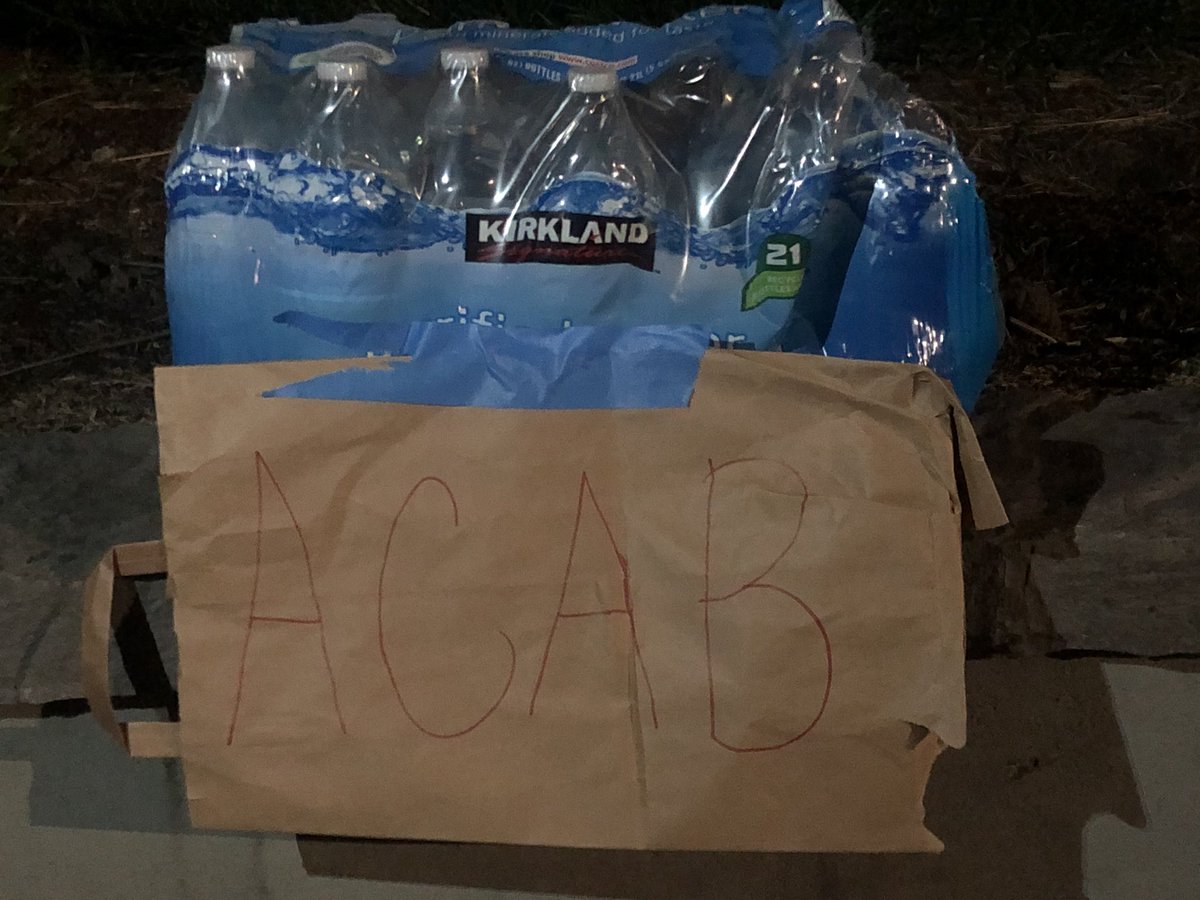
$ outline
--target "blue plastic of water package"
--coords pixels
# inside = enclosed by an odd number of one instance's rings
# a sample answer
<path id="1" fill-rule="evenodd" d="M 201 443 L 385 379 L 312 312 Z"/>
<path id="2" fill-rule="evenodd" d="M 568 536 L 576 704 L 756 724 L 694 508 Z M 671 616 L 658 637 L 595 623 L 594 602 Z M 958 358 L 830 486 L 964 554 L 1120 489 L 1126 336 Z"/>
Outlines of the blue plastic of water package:
<path id="1" fill-rule="evenodd" d="M 341 339 L 357 329 L 424 322 L 547 331 L 582 326 L 696 326 L 717 345 L 921 362 L 953 380 L 967 403 L 979 392 L 1000 341 L 985 224 L 972 179 L 952 146 L 908 127 L 901 106 L 876 88 L 880 72 L 863 58 L 861 37 L 840 12 L 812 0 L 792 0 L 778 12 L 756 7 L 707 7 L 657 29 L 628 23 L 554 30 L 513 29 L 497 22 L 464 22 L 443 30 L 420 30 L 374 16 L 312 27 L 271 19 L 234 29 L 241 53 L 209 55 L 209 81 L 165 179 L 169 208 L 166 271 L 175 361 L 188 363 L 341 356 L 354 350 Z M 272 122 L 273 128 L 226 127 L 231 97 L 259 112 L 248 121 Z"/>
<path id="2" fill-rule="evenodd" d="M 538 409 L 679 408 L 688 406 L 708 338 L 706 331 L 696 327 L 643 326 L 630 328 L 582 326 L 545 332 L 528 329 L 417 323 L 407 326 L 372 326 L 343 336 L 351 342 L 380 341 L 393 348 L 392 355 L 409 358 L 390 362 L 386 368 L 352 367 L 272 390 L 266 396 L 456 406 Z"/>

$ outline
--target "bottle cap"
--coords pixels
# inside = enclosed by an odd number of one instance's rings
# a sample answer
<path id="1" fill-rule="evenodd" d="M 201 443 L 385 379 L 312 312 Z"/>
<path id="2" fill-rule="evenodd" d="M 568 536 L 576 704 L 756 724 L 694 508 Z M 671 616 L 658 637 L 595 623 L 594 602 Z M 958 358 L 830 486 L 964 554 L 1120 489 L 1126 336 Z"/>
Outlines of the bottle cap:
<path id="1" fill-rule="evenodd" d="M 326 82 L 358 82 L 366 80 L 368 73 L 368 63 L 361 59 L 346 59 L 344 60 L 324 60 L 318 61 L 316 68 L 318 80 Z"/>
<path id="2" fill-rule="evenodd" d="M 490 64 L 490 54 L 486 48 L 472 47 L 446 47 L 440 51 L 440 62 L 443 69 L 447 70 L 485 68 Z"/>
<path id="3" fill-rule="evenodd" d="M 570 90 L 574 92 L 587 93 L 599 93 L 617 90 L 619 80 L 615 71 L 608 69 L 570 69 L 568 78 Z"/>
<path id="4" fill-rule="evenodd" d="M 222 70 L 247 69 L 254 67 L 256 56 L 254 49 L 249 47 L 232 44 L 226 44 L 207 48 L 206 61 L 209 68 Z"/>

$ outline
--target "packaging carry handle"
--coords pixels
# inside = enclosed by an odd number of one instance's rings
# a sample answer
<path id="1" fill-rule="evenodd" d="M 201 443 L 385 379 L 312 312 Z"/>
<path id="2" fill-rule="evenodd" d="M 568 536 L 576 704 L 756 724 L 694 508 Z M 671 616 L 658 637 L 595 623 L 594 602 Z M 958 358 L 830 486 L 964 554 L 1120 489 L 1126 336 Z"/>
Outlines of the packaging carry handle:
<path id="1" fill-rule="evenodd" d="M 166 574 L 166 557 L 164 544 L 160 541 L 119 545 L 107 551 L 89 577 L 84 587 L 81 656 L 81 670 L 83 687 L 93 718 L 134 758 L 171 758 L 180 756 L 179 724 L 170 722 L 119 722 L 113 705 L 109 677 L 110 640 L 114 609 L 121 615 L 137 600 L 134 578 Z"/>

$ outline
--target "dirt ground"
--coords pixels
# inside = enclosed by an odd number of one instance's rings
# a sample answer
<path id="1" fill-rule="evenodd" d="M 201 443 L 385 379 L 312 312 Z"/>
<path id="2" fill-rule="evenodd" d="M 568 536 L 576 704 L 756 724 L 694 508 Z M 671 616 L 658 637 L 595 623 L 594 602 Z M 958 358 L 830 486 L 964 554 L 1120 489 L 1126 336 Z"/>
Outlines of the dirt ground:
<path id="1" fill-rule="evenodd" d="M 1087 403 L 1101 396 L 1166 383 L 1200 383 L 1200 59 L 1181 49 L 1111 61 L 1098 73 L 1045 68 L 1012 74 L 981 59 L 973 68 L 900 70 L 900 74 L 943 115 L 976 173 L 988 210 L 1010 333 L 983 404 L 1012 387 L 1053 388 Z M 165 216 L 161 174 L 195 88 L 177 70 L 122 72 L 84 69 L 45 52 L 0 52 L 0 432 L 76 430 L 153 418 L 151 368 L 170 361 L 161 268 Z"/>
<path id="2" fill-rule="evenodd" d="M 161 179 L 169 147 L 190 105 L 191 91 L 177 76 L 147 77 L 145 73 L 99 74 L 70 68 L 51 56 L 9 53 L 0 55 L 3 88 L 0 103 L 10 105 L 9 120 L 17 124 L 7 135 L 0 129 L 0 394 L 0 429 L 26 431 L 85 428 L 152 417 L 151 370 L 170 360 L 161 264 L 165 214 Z"/>

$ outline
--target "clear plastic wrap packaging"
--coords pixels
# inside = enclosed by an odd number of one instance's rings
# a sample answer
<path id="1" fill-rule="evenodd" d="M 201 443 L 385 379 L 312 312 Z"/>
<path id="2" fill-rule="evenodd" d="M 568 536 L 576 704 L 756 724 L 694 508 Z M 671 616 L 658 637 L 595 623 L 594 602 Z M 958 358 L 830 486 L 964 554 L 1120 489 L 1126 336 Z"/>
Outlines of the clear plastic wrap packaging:
<path id="1" fill-rule="evenodd" d="M 865 59 L 860 33 L 833 4 L 791 0 L 778 12 L 756 7 L 707 7 L 660 28 L 623 23 L 556 30 L 513 29 L 496 22 L 466 22 L 431 32 L 370 15 L 326 26 L 271 20 L 236 27 L 226 56 L 254 60 L 237 80 L 212 69 L 179 146 L 165 181 L 170 212 L 166 266 L 175 359 L 180 363 L 341 356 L 337 337 L 345 324 L 447 322 L 554 329 L 586 324 L 703 326 L 715 345 L 921 362 L 954 381 L 964 402 L 974 401 L 999 346 L 999 327 L 985 222 L 972 177 L 946 135 L 927 125 L 896 80 Z"/>

